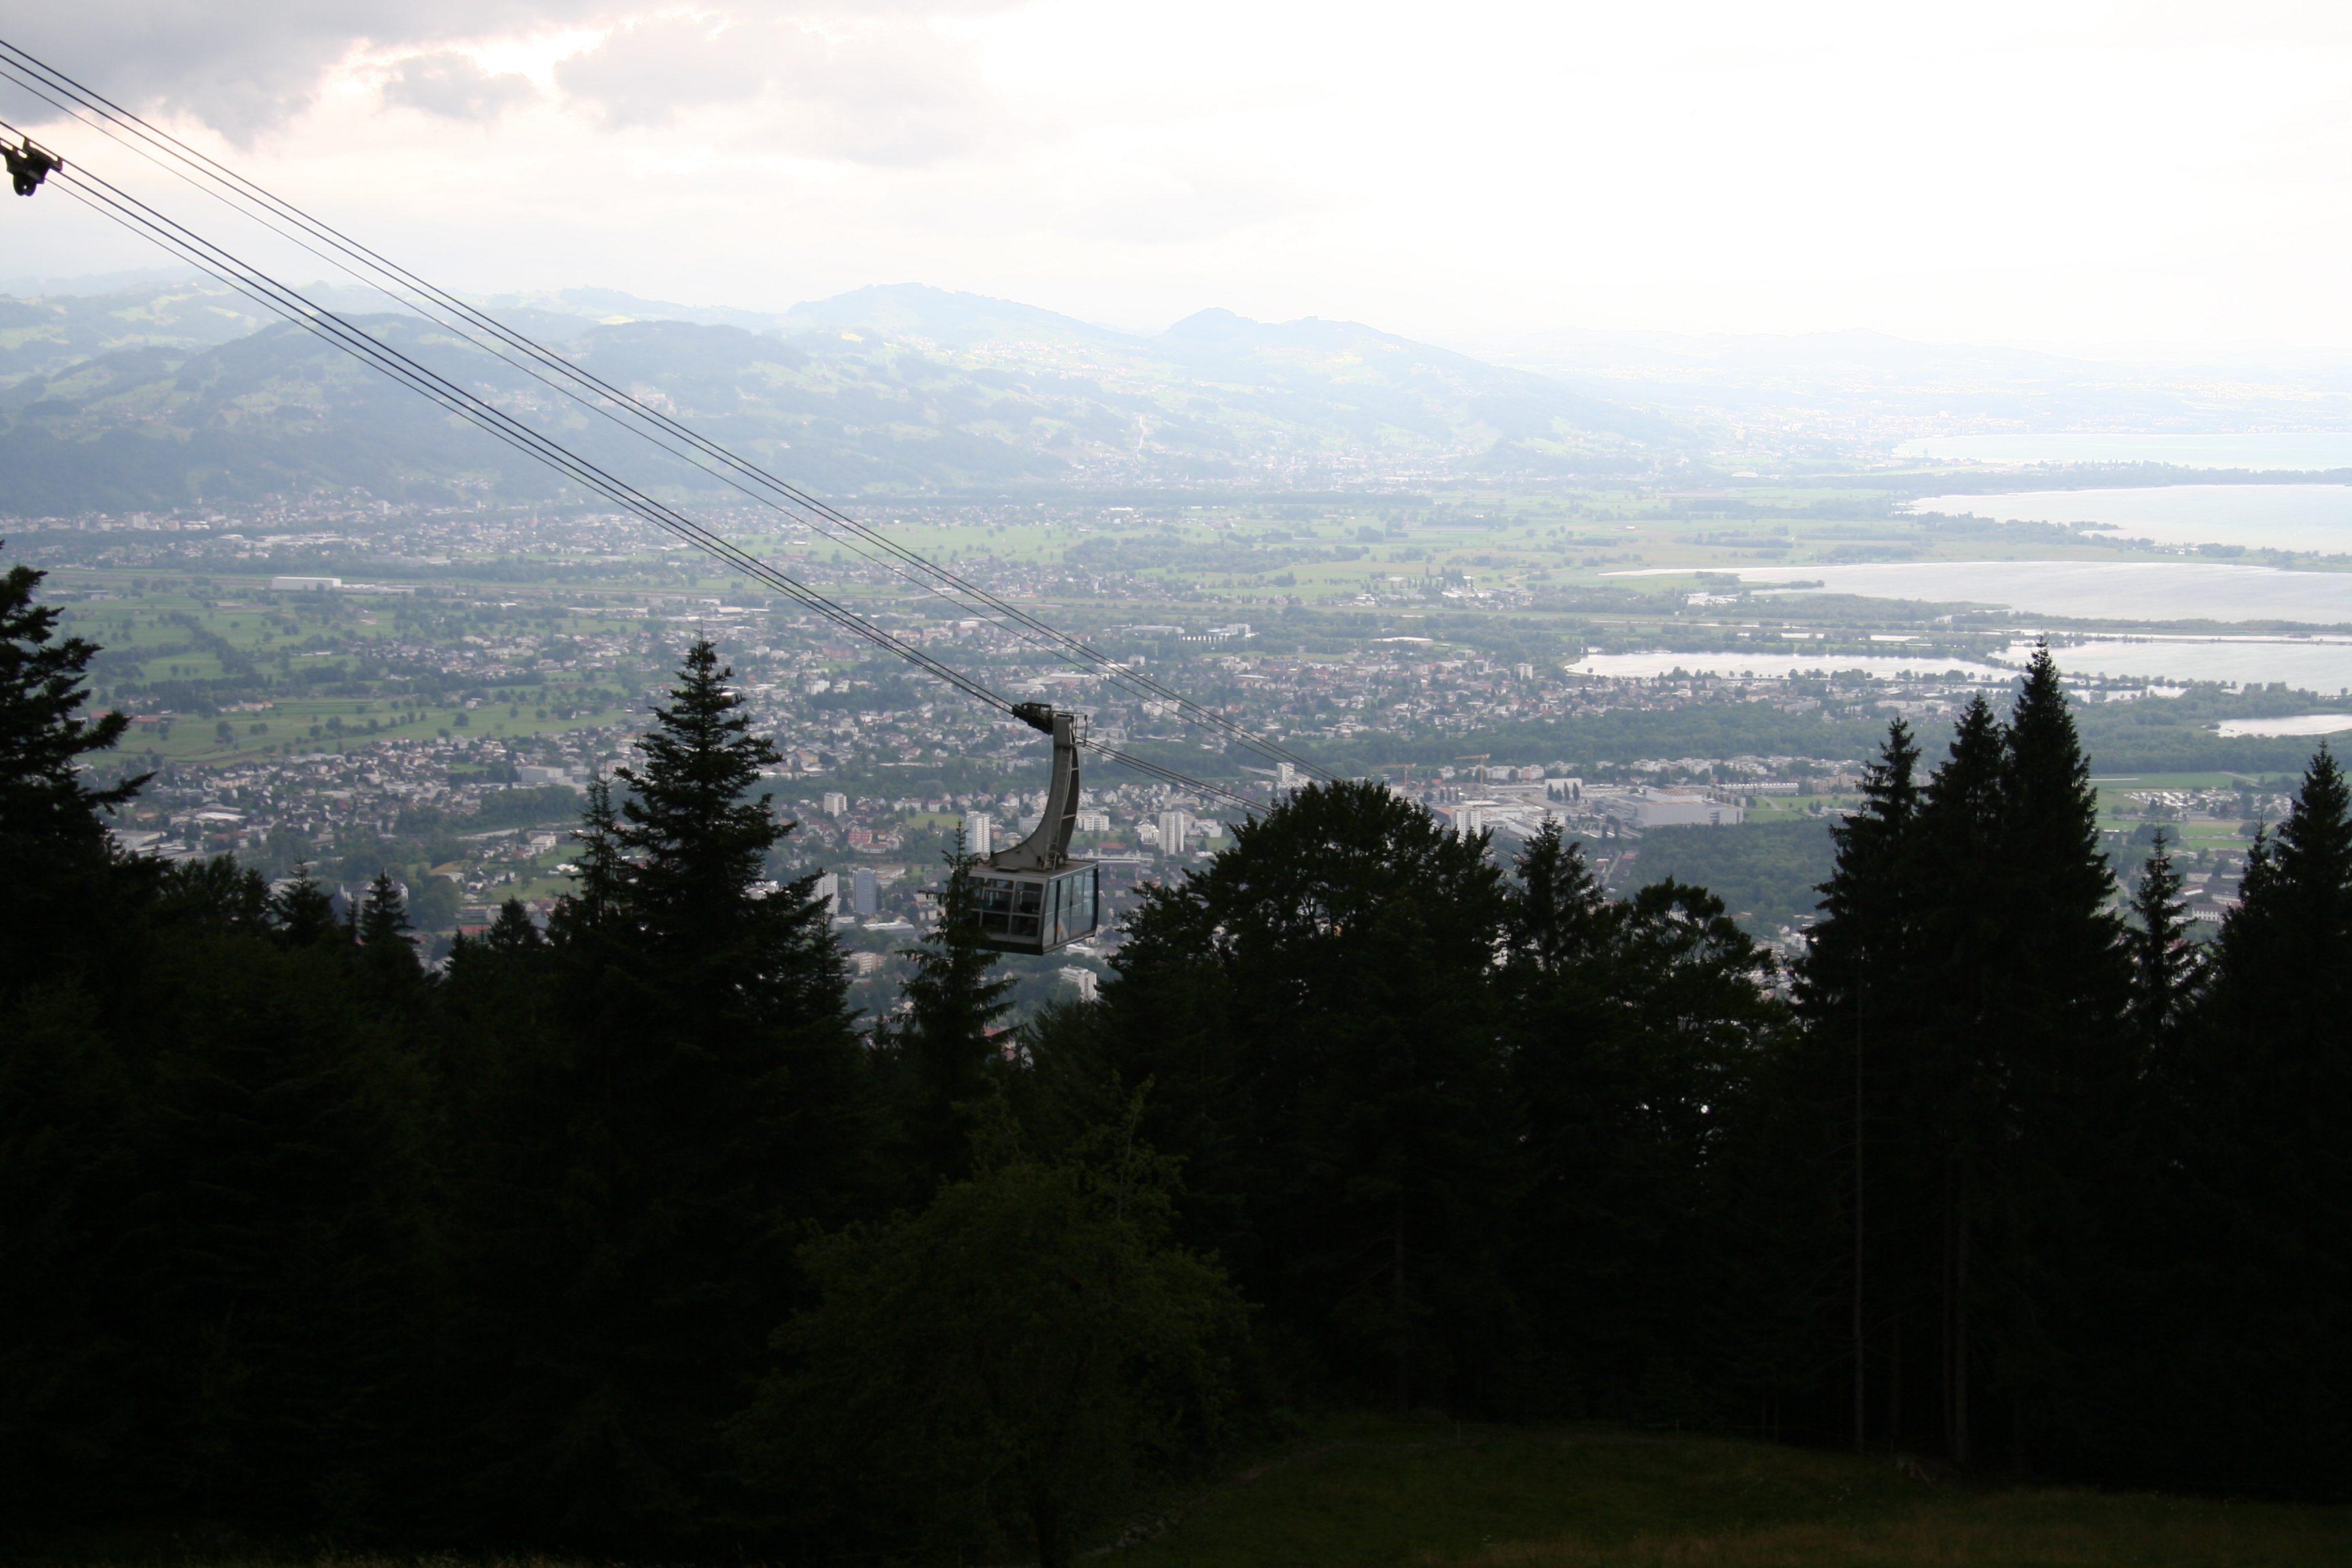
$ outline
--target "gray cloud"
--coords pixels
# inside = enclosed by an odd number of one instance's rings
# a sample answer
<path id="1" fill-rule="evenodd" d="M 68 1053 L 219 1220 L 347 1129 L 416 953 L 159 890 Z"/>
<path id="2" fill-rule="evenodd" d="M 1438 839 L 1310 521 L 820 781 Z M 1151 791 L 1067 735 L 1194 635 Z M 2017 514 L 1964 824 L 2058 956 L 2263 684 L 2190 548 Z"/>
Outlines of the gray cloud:
<path id="1" fill-rule="evenodd" d="M 486 72 L 471 58 L 452 52 L 412 57 L 400 62 L 386 80 L 382 90 L 386 103 L 457 120 L 489 121 L 534 95 L 530 81 L 520 74 Z"/>
<path id="2" fill-rule="evenodd" d="M 751 98 L 761 92 L 772 68 L 776 27 L 725 24 L 699 18 L 666 18 L 620 27 L 598 47 L 562 62 L 555 72 L 559 84 L 572 100 L 593 108 L 608 125 L 622 128 L 666 122 L 680 109 Z"/>
<path id="3" fill-rule="evenodd" d="M 752 136 L 761 148 L 899 167 L 927 163 L 969 147 L 991 112 L 983 85 L 970 54 L 921 24 L 944 7 L 876 5 L 853 17 L 783 16 L 654 20 L 617 30 L 602 45 L 557 67 L 557 81 L 571 99 L 615 128 L 664 123 L 681 111 L 709 105 L 761 100 L 761 124 Z"/>
<path id="4" fill-rule="evenodd" d="M 400 67 L 386 99 L 431 112 L 478 119 L 514 96 L 507 85 L 489 86 L 446 59 L 447 46 L 555 26 L 611 25 L 647 12 L 647 0 L 65 0 L 11 17 L 5 37 L 96 90 L 134 108 L 184 110 L 241 142 L 281 125 L 310 105 L 324 72 L 356 44 L 438 57 Z M 839 155 L 888 162 L 919 159 L 957 140 L 951 126 L 974 96 L 968 70 L 923 23 L 933 16 L 982 15 L 1008 9 L 1019 0 L 750 0 L 696 20 L 646 20 L 563 67 L 563 89 L 615 127 L 656 123 L 679 109 L 780 90 L 843 113 L 874 112 L 877 133 L 839 132 Z M 0 83 L 0 102 L 13 117 L 47 118 L 20 90 Z"/>
<path id="5" fill-rule="evenodd" d="M 131 108 L 186 111 L 241 142 L 281 124 L 310 104 L 326 69 L 362 40 L 390 47 L 424 47 L 559 23 L 592 22 L 618 9 L 606 0 L 74 0 L 23 10 L 8 22 L 8 39 L 87 86 Z M 8 100 L 26 107 L 21 92 Z"/>

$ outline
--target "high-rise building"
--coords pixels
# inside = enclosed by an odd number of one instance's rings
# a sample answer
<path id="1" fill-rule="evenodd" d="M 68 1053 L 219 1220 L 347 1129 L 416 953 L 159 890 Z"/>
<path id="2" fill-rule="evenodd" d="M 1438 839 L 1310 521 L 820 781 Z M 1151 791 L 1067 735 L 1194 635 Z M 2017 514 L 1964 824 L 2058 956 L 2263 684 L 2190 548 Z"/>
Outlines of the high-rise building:
<path id="1" fill-rule="evenodd" d="M 836 817 L 845 815 L 848 808 L 848 800 L 845 793 L 837 792 L 826 792 L 823 797 L 823 808 L 827 816 Z"/>
<path id="2" fill-rule="evenodd" d="M 986 813 L 968 812 L 963 818 L 963 829 L 966 853 L 984 858 L 992 853 L 992 817 Z"/>
<path id="3" fill-rule="evenodd" d="M 1174 855 L 1181 852 L 1192 826 L 1192 817 L 1181 810 L 1170 810 L 1159 813 L 1158 823 L 1160 847 L 1163 854 Z"/>
<path id="4" fill-rule="evenodd" d="M 1095 972 L 1079 966 L 1073 965 L 1060 968 L 1057 973 L 1058 978 L 1070 987 L 1080 1002 L 1090 1003 L 1098 1000 L 1098 978 Z"/>
<path id="5" fill-rule="evenodd" d="M 823 905 L 828 918 L 839 913 L 839 879 L 837 874 L 829 872 L 818 877 L 813 887 L 814 897 Z"/>
<path id="6" fill-rule="evenodd" d="M 871 868 L 861 867 L 856 868 L 853 875 L 854 912 L 860 920 L 869 918 L 877 913 L 878 906 L 878 886 L 875 871 Z"/>
<path id="7" fill-rule="evenodd" d="M 1294 764 L 1285 762 L 1278 762 L 1276 770 L 1276 786 L 1277 790 L 1294 790 L 1303 786 L 1306 782 L 1305 777 Z"/>

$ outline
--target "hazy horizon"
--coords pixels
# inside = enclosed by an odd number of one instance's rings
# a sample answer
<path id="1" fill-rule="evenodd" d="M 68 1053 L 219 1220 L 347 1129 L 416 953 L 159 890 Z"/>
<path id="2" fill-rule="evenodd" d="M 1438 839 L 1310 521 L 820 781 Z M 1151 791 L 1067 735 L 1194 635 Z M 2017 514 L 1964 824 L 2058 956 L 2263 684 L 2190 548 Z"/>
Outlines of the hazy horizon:
<path id="1" fill-rule="evenodd" d="M 2337 171 L 2352 131 L 2352 17 L 2312 5 L 2279 5 L 2218 15 L 2189 5 L 1691 7 L 1629 15 L 1604 5 L 1091 7 L 1064 0 L 736 4 L 698 11 L 583 0 L 258 5 L 200 16 L 149 0 L 103 0 L 22 17 L 5 36 L 97 89 L 153 114 L 236 168 L 450 286 L 482 291 L 597 287 L 774 310 L 883 279 L 917 279 L 1145 331 L 1214 304 L 1259 321 L 1334 318 L 1449 344 L 1558 331 L 1794 335 L 1864 329 L 1915 342 L 2157 359 L 2352 348 L 2352 306 L 2335 283 L 2352 223 Z M 68 201 L 10 202 L 5 237 L 15 270 L 48 276 L 147 266 L 154 254 Z M 75 158 L 236 241 L 235 226 L 134 159 L 0 83 L 0 109 Z"/>

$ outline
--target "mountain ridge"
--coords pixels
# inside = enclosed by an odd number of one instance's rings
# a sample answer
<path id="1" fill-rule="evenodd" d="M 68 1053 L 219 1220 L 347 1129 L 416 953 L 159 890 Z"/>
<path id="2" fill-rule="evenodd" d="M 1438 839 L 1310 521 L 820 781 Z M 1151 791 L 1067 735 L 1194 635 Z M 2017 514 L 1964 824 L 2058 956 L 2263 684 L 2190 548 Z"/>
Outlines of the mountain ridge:
<path id="1" fill-rule="evenodd" d="M 963 486 L 1381 487 L 1473 473 L 1649 473 L 1692 447 L 1694 433 L 1643 411 L 1591 397 L 1546 378 L 1349 322 L 1261 323 L 1212 310 L 1147 339 L 1041 309 L 918 285 L 885 285 L 773 314 L 667 305 L 607 290 L 493 297 L 485 307 L 794 481 L 837 493 L 933 493 Z M 241 499 L 320 487 L 539 499 L 562 493 L 495 443 L 418 402 L 425 424 L 383 399 L 395 389 L 295 326 L 258 324 L 253 309 L 222 290 L 190 285 L 152 293 L 0 302 L 0 510 L 20 515 Z M 422 318 L 390 312 L 345 316 L 518 414 L 657 489 L 715 490 L 709 478 L 608 437 L 504 363 Z"/>

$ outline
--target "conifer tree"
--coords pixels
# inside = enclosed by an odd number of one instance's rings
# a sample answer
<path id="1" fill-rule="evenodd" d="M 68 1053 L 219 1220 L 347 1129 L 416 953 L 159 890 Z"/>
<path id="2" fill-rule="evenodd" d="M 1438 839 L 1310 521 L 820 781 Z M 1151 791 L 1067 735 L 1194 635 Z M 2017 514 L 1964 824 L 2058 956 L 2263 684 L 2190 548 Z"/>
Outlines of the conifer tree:
<path id="1" fill-rule="evenodd" d="M 289 948 L 303 948 L 346 941 L 350 935 L 335 918 L 330 896 L 310 875 L 308 863 L 299 864 L 293 879 L 270 898 L 270 913 L 278 943 Z"/>
<path id="2" fill-rule="evenodd" d="M 60 609 L 34 603 L 33 594 L 47 574 L 19 564 L 0 576 L 0 844 L 21 844 L 38 840 L 68 841 L 95 847 L 103 830 L 102 814 L 129 801 L 152 774 L 142 774 L 102 790 L 81 782 L 76 759 L 114 746 L 130 725 L 126 716 L 112 711 L 92 721 L 79 714 L 87 700 L 86 671 L 99 647 L 79 637 L 56 637 Z"/>
<path id="3" fill-rule="evenodd" d="M 1936 1238 L 1934 1322 L 1940 1340 L 1927 1363 L 1940 1372 L 1937 1398 L 1947 1453 L 1962 1465 L 1976 1459 L 1978 1396 L 1983 1375 L 1981 1317 L 1986 1220 L 2000 1210 L 1993 1168 L 2001 1148 L 2000 1088 L 2006 1078 L 1999 1019 L 2010 960 L 2011 879 L 2003 856 L 2008 738 L 1981 692 L 1963 710 L 1948 756 L 1923 790 L 1916 831 L 1917 944 L 1929 1013 L 1903 1089 L 1902 1137 L 1916 1152 L 1912 1236 Z"/>
<path id="4" fill-rule="evenodd" d="M 517 954 L 535 951 L 544 946 L 544 939 L 520 900 L 511 898 L 503 901 L 492 923 L 481 939 L 491 951 L 508 954 Z"/>
<path id="5" fill-rule="evenodd" d="M 34 595 L 45 574 L 19 564 L 0 576 L 0 950 L 8 955 L 0 973 L 0 1004 L 14 1004 L 27 984 L 71 974 L 92 945 L 123 922 L 121 902 L 144 879 L 112 869 L 104 818 L 131 798 L 152 773 L 144 773 L 100 790 L 83 782 L 77 759 L 115 746 L 130 722 L 121 712 L 85 719 L 87 669 L 99 648 L 81 637 L 56 636 L 61 610 L 35 603 Z"/>
<path id="6" fill-rule="evenodd" d="M 2010 919 L 2014 962 L 2006 994 L 2009 1026 L 2027 1032 L 2031 1062 L 2087 1081 L 2112 1069 L 2098 1055 L 2114 1039 L 2113 1023 L 2125 1005 L 2128 974 L 2120 952 L 2121 924 L 2106 908 L 2116 888 L 2100 844 L 2095 788 L 2055 663 L 2044 643 L 2036 647 L 2007 731 L 2008 764 L 2001 828 L 2002 854 L 2016 885 Z"/>
<path id="7" fill-rule="evenodd" d="M 387 869 L 380 869 L 365 894 L 352 908 L 352 925 L 361 966 L 376 984 L 396 987 L 420 978 L 423 969 L 405 912 L 404 891 Z"/>
<path id="8" fill-rule="evenodd" d="M 2105 1331 L 2098 1306 L 2118 1173 L 2127 1165 L 2125 1119 L 2137 1090 L 2126 1025 L 2132 977 L 2112 872 L 2100 847 L 2096 791 L 2058 669 L 2046 644 L 2036 647 L 2007 729 L 2008 763 L 2000 843 L 2008 891 L 2004 918 L 2007 946 L 1996 1016 L 2004 1080 L 1997 1090 L 2003 1132 L 1996 1171 L 1997 1220 L 1986 1278 L 1997 1308 L 1988 1318 L 1989 1374 L 2005 1406 L 2005 1457 L 2014 1468 L 2030 1468 L 2036 1424 L 2057 1399 L 2071 1346 L 2093 1341 Z"/>
<path id="9" fill-rule="evenodd" d="M 960 1180 L 970 1172 L 971 1146 L 958 1107 L 975 1101 L 987 1087 L 991 1064 L 997 1060 L 990 1029 L 1010 1008 L 1011 977 L 994 973 L 996 955 L 985 943 L 978 921 L 972 870 L 979 859 L 963 853 L 960 847 L 949 856 L 939 922 L 922 946 L 907 952 L 915 960 L 915 973 L 903 988 L 907 1009 L 882 1030 L 882 1047 L 893 1056 L 902 1082 L 907 1132 L 919 1179 L 926 1188 L 941 1180 Z"/>
<path id="10" fill-rule="evenodd" d="M 1121 954 L 1121 976 L 1103 989 L 1106 1067 L 1128 1086 L 1152 1079 L 1151 1142 L 1184 1158 L 1197 1237 L 1218 1245 L 1269 1313 L 1326 1356 L 1336 1373 L 1403 1403 L 1476 1388 L 1507 1349 L 1513 1313 L 1502 1256 L 1520 1173 L 1492 978 L 1506 913 L 1499 869 L 1487 860 L 1485 836 L 1464 838 L 1376 782 L 1347 782 L 1302 789 L 1250 825 L 1203 870 L 1147 890 Z"/>
<path id="11" fill-rule="evenodd" d="M 379 870 L 355 910 L 354 922 L 360 945 L 372 948 L 396 942 L 409 946 L 407 934 L 411 928 L 405 914 L 404 893 L 388 870 Z"/>
<path id="12" fill-rule="evenodd" d="M 730 949 L 763 923 L 751 919 L 768 853 L 791 830 L 772 815 L 772 795 L 751 796 L 762 769 L 781 760 L 772 742 L 751 733 L 750 719 L 725 683 L 733 677 L 706 639 L 690 647 L 668 705 L 655 709 L 656 727 L 642 737 L 643 767 L 614 770 L 632 791 L 622 805 L 614 842 L 631 865 L 629 904 L 639 932 L 664 951 L 664 960 L 702 965 L 713 957 L 713 943 Z"/>
<path id="13" fill-rule="evenodd" d="M 2158 1359 L 2143 1361 L 2140 1373 L 2158 1382 L 2164 1442 L 2142 1463 L 2161 1472 L 2238 1483 L 2331 1487 L 2352 1444 L 2352 1420 L 2330 1394 L 2352 1377 L 2352 1270 L 2340 1242 L 2352 1229 L 2352 1153 L 2342 1131 L 2352 1117 L 2352 1037 L 2344 1023 L 2352 992 L 2352 784 L 2323 744 L 2277 834 L 2257 837 L 2236 908 L 2225 920 L 2212 956 L 2207 992 L 2185 1038 L 2173 1137 L 2161 1167 L 2170 1228 L 2154 1297 L 2171 1309 Z M 2121 1436 L 2146 1440 L 2137 1424 L 2123 1424 Z"/>
<path id="14" fill-rule="evenodd" d="M 268 884 L 256 868 L 239 866 L 233 857 L 224 854 L 206 860 L 181 861 L 167 868 L 158 882 L 157 913 L 168 921 L 184 921 L 258 935 L 270 930 L 272 900 Z"/>
<path id="15" fill-rule="evenodd" d="M 2161 1070 L 2170 1064 L 2174 1044 L 2194 1005 L 2204 957 L 2187 938 L 2189 924 L 2181 877 L 2174 868 L 2168 841 L 2159 827 L 2131 900 L 2132 923 L 2127 938 L 2133 981 L 2129 1015 L 2131 1034 L 2143 1067 Z"/>
<path id="16" fill-rule="evenodd" d="M 1902 1246 L 1904 1212 L 1914 1196 L 1906 1185 L 1909 1129 L 1887 1123 L 1887 1101 L 1911 1066 L 1918 987 L 1916 829 L 1921 800 L 1916 773 L 1919 752 L 1905 720 L 1892 720 L 1881 753 L 1864 768 L 1862 808 L 1830 828 L 1837 857 L 1832 879 L 1821 887 L 1822 913 L 1798 973 L 1797 994 L 1829 1062 L 1846 1066 L 1844 1108 L 1850 1289 L 1847 1305 L 1852 1436 L 1859 1448 L 1867 1439 L 1870 1348 L 1878 1319 L 1897 1323 L 1909 1291 L 1900 1259 L 1895 1268 L 1877 1267 L 1885 1282 L 1872 1289 L 1874 1218 L 1883 1242 Z M 1832 1103 L 1833 1088 L 1824 1081 L 1815 1092 Z"/>
<path id="17" fill-rule="evenodd" d="M 619 842 L 620 818 L 612 800 L 610 781 L 600 775 L 587 784 L 580 826 L 572 834 L 583 847 L 575 857 L 572 889 L 558 900 L 550 931 L 559 941 L 568 938 L 579 945 L 589 942 L 619 918 L 627 900 L 632 870 Z"/>
<path id="18" fill-rule="evenodd" d="M 1512 1279 L 1531 1332 L 1521 1371 L 1511 1380 L 1524 1415 L 1592 1407 L 1652 1420 L 1697 1420 L 1723 1393 L 1738 1342 L 1752 1338 L 1727 1306 L 1731 1276 L 1725 1137 L 1754 1061 L 1779 1045 L 1783 1011 L 1755 984 L 1772 963 L 1706 890 L 1665 880 L 1612 901 L 1594 882 L 1577 847 L 1549 825 L 1518 858 L 1501 986 L 1509 1072 L 1526 1152 Z"/>
<path id="19" fill-rule="evenodd" d="M 1606 939 L 1606 899 L 1585 861 L 1579 843 L 1565 841 L 1559 822 L 1548 820 L 1522 851 L 1516 865 L 1517 881 L 1510 893 L 1507 940 L 1514 966 L 1550 976 L 1571 974 L 1579 964 L 1594 956 Z"/>
<path id="20" fill-rule="evenodd" d="M 2241 906 L 2224 924 L 2215 955 L 2216 1003 L 2232 1028 L 2260 1039 L 2269 1050 L 2330 1037 L 2352 980 L 2352 784 L 2325 743 L 2313 758 L 2293 805 L 2274 835 L 2256 838 L 2242 881 Z"/>
<path id="21" fill-rule="evenodd" d="M 505 1239 L 475 1261 L 489 1337 L 475 1352 L 489 1361 L 523 1354 L 547 1369 L 534 1384 L 499 1388 L 478 1433 L 504 1488 L 542 1521 L 573 1529 L 641 1530 L 689 1519 L 718 1472 L 719 1425 L 741 1398 L 793 1289 L 789 1238 L 809 1220 L 838 1220 L 871 1184 L 877 1106 L 845 1006 L 846 980 L 810 876 L 777 890 L 763 886 L 769 852 L 791 830 L 751 789 L 776 752 L 751 731 L 713 648 L 698 640 L 642 743 L 643 763 L 614 774 L 631 792 L 618 805 L 600 784 L 588 796 L 576 892 L 561 901 L 546 967 L 552 1005 L 478 1079 L 478 1100 L 463 1110 L 485 1158 L 467 1184 L 478 1234 Z"/>

